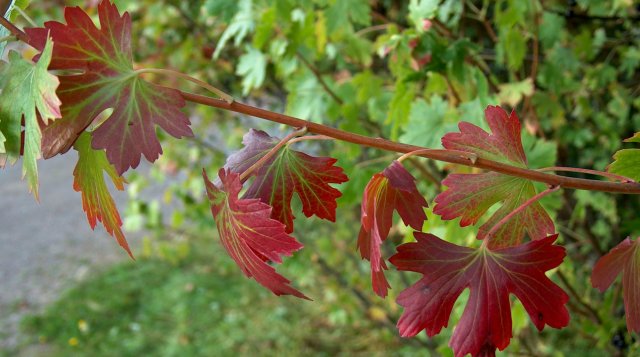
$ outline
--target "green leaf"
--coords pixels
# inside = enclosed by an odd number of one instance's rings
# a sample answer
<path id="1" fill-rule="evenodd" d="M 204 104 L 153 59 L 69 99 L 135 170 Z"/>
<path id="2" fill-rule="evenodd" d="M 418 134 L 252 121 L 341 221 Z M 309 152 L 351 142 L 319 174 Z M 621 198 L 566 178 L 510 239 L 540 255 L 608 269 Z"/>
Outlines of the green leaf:
<path id="1" fill-rule="evenodd" d="M 391 135 L 392 140 L 397 139 L 399 129 L 405 125 L 408 122 L 412 104 L 416 94 L 416 86 L 412 83 L 406 82 L 400 79 L 401 80 L 396 81 L 394 95 L 389 106 L 388 116 L 386 123 L 392 124 Z"/>
<path id="2" fill-rule="evenodd" d="M 435 16 L 438 9 L 439 0 L 411 0 L 409 7 L 409 18 L 413 23 L 419 32 L 423 32 L 423 20 L 432 18 Z"/>
<path id="3" fill-rule="evenodd" d="M 617 151 L 613 157 L 615 161 L 610 165 L 608 166 L 607 171 L 630 178 L 636 181 L 640 181 L 640 149 L 625 149 Z"/>
<path id="4" fill-rule="evenodd" d="M 456 131 L 456 125 L 454 121 L 446 120 L 451 118 L 449 114 L 449 104 L 440 96 L 434 95 L 428 104 L 424 99 L 418 99 L 412 104 L 410 114 L 409 121 L 404 128 L 404 133 L 400 138 L 400 142 L 422 146 L 429 148 L 441 148 L 440 139 L 446 132 Z"/>
<path id="5" fill-rule="evenodd" d="M 505 103 L 512 107 L 517 106 L 523 98 L 531 95 L 534 91 L 533 83 L 530 77 L 522 81 L 499 85 L 500 91 L 498 95 L 498 98 L 501 103 Z"/>
<path id="6" fill-rule="evenodd" d="M 51 59 L 53 44 L 48 38 L 38 62 L 35 64 L 22 58 L 20 54 L 14 51 L 9 52 L 9 63 L 4 70 L 0 79 L 0 88 L 4 88 L 0 97 L 0 131 L 6 135 L 4 147 L 9 162 L 15 163 L 21 154 L 22 130 L 21 122 L 24 116 L 25 127 L 24 142 L 23 177 L 26 176 L 30 191 L 38 198 L 38 176 L 36 160 L 41 157 L 41 134 L 38 116 L 45 124 L 51 120 L 61 117 L 60 110 L 61 103 L 55 93 L 59 83 L 58 78 L 47 71 Z"/>
<path id="7" fill-rule="evenodd" d="M 507 34 L 500 37 L 506 58 L 506 61 L 509 68 L 516 71 L 520 69 L 523 63 L 524 57 L 526 53 L 526 39 L 523 35 L 523 32 L 516 27 L 512 27 Z"/>
<path id="8" fill-rule="evenodd" d="M 83 209 L 86 213 L 88 221 L 92 229 L 95 229 L 96 223 L 100 221 L 108 233 L 115 238 L 118 243 L 132 257 L 132 253 L 121 229 L 122 223 L 121 218 L 115 203 L 107 187 L 104 176 L 105 172 L 110 177 L 116 189 L 123 191 L 125 179 L 117 174 L 115 167 L 108 161 L 104 150 L 94 150 L 91 146 L 91 135 L 86 132 L 79 137 L 74 146 L 78 153 L 78 161 L 74 170 L 74 190 L 81 193 L 82 197 Z"/>
<path id="9" fill-rule="evenodd" d="M 247 51 L 244 55 L 240 57 L 238 66 L 235 73 L 243 77 L 242 83 L 243 91 L 243 95 L 247 95 L 252 89 L 260 87 L 264 81 L 266 73 L 267 60 L 265 55 L 257 49 L 251 47 L 247 47 Z"/>
<path id="10" fill-rule="evenodd" d="M 254 29 L 255 25 L 253 18 L 253 5 L 252 0 L 241 0 L 238 4 L 238 10 L 229 25 L 220 38 L 213 56 L 214 59 L 217 59 L 228 41 L 233 38 L 235 46 L 239 46 L 243 39 Z"/>

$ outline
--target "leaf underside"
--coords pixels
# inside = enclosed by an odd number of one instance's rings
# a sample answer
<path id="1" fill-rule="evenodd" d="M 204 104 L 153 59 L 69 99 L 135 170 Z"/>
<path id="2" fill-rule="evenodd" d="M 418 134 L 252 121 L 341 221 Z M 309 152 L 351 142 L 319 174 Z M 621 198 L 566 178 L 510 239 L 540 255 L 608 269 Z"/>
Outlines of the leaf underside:
<path id="1" fill-rule="evenodd" d="M 282 256 L 289 256 L 304 246 L 285 231 L 285 226 L 280 222 L 271 218 L 271 207 L 257 199 L 238 198 L 242 186 L 238 174 L 224 169 L 219 170 L 220 188 L 213 184 L 203 169 L 203 176 L 211 206 L 211 210 L 217 226 L 221 241 L 226 251 L 241 269 L 247 277 L 251 277 L 277 295 L 293 295 L 300 298 L 310 299 L 299 291 L 289 285 L 290 281 L 279 274 L 267 262 L 282 263 Z"/>
<path id="2" fill-rule="evenodd" d="M 334 166 L 336 159 L 325 157 L 315 157 L 292 149 L 286 144 L 278 153 L 253 174 L 255 178 L 242 198 L 257 198 L 273 207 L 272 218 L 285 224 L 287 233 L 293 232 L 294 225 L 293 221 L 295 217 L 291 208 L 291 201 L 295 192 L 301 200 L 303 213 L 307 217 L 315 216 L 335 222 L 336 199 L 341 196 L 341 192 L 329 184 L 345 183 L 349 179 L 340 167 Z M 241 173 L 267 154 L 280 141 L 261 131 L 252 129 L 243 137 L 244 148 L 230 156 L 227 161 L 225 168 L 237 173 Z"/>
<path id="3" fill-rule="evenodd" d="M 386 239 L 393 224 L 393 211 L 397 211 L 405 224 L 416 230 L 421 230 L 426 217 L 424 210 L 428 205 L 425 199 L 417 190 L 414 177 L 397 161 L 393 161 L 391 165 L 382 172 L 374 175 L 365 188 L 361 210 L 361 227 L 358 239 L 358 248 L 362 258 L 371 261 L 372 286 L 375 293 L 382 297 L 386 297 L 389 285 L 383 272 L 387 267 L 380 249 L 382 242 Z"/>

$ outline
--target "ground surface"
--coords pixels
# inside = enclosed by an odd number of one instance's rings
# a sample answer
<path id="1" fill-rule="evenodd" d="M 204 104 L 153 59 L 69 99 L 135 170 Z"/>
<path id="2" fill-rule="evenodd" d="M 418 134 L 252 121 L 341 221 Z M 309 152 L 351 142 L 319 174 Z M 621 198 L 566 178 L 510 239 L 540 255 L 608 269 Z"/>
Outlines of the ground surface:
<path id="1" fill-rule="evenodd" d="M 128 259 L 126 255 L 105 231 L 99 226 L 94 233 L 90 228 L 82 209 L 80 194 L 72 189 L 72 174 L 76 158 L 75 152 L 64 156 L 39 162 L 40 176 L 40 203 L 36 202 L 28 191 L 26 183 L 20 179 L 21 164 L 0 171 L 0 204 L 2 208 L 0 215 L 0 351 L 15 348 L 20 342 L 19 321 L 25 314 L 38 311 L 51 302 L 75 282 L 86 278 L 99 269 L 119 260 Z M 123 208 L 127 193 L 118 192 L 115 196 L 119 206 Z M 136 239 L 128 235 L 129 241 Z"/>

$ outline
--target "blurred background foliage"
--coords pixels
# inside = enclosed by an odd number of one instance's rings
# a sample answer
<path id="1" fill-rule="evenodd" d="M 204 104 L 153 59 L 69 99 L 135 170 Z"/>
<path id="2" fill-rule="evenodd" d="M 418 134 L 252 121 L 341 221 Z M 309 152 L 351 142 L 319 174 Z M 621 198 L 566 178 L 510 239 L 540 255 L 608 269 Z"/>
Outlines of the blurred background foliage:
<path id="1" fill-rule="evenodd" d="M 483 108 L 492 103 L 516 110 L 523 124 L 523 139 L 531 168 L 570 166 L 604 170 L 624 140 L 640 129 L 640 6 L 632 0 L 525 1 L 389 0 L 138 0 L 118 0 L 116 5 L 132 14 L 136 66 L 177 69 L 223 88 L 241 101 L 354 132 L 434 148 L 441 147 L 440 138 L 464 120 L 484 127 Z M 126 229 L 149 232 L 137 251 L 138 262 L 122 264 L 72 290 L 43 314 L 26 320 L 25 325 L 37 339 L 54 343 L 63 355 L 120 355 L 197 356 L 250 354 L 263 355 L 452 355 L 447 345 L 451 327 L 435 338 L 400 339 L 393 325 L 402 311 L 394 302 L 397 293 L 418 276 L 390 272 L 392 290 L 387 300 L 378 299 L 370 289 L 368 263 L 360 261 L 355 251 L 362 191 L 371 175 L 383 169 L 396 155 L 338 142 L 300 144 L 307 152 L 335 156 L 351 180 L 340 187 L 343 192 L 335 224 L 317 219 L 298 220 L 294 234 L 306 247 L 278 269 L 315 302 L 278 298 L 246 279 L 223 252 L 205 198 L 200 168 L 216 173 L 229 153 L 240 148 L 242 135 L 252 126 L 282 137 L 290 128 L 201 106 L 188 105 L 196 138 L 179 141 L 164 139 L 164 154 L 156 165 L 128 175 L 130 202 L 126 210 Z M 637 236 L 640 226 L 637 197 L 565 190 L 542 201 L 553 214 L 569 257 L 551 277 L 571 295 L 569 306 L 573 320 L 566 329 L 537 332 L 519 303 L 513 302 L 514 338 L 505 355 L 558 356 L 596 356 L 640 353 L 636 339 L 626 333 L 620 283 L 602 295 L 590 286 L 589 274 L 596 259 L 628 235 Z M 466 172 L 470 169 L 414 159 L 410 166 L 422 192 L 430 202 L 443 187 L 439 183 L 448 172 Z M 429 212 L 425 230 L 458 244 L 476 245 L 474 227 L 460 228 L 457 221 L 444 222 Z M 27 12 L 38 22 L 62 18 L 62 5 L 81 5 L 95 15 L 96 1 L 33 1 Z M 411 239 L 411 233 L 399 222 L 385 247 L 387 257 L 393 253 L 395 244 Z M 200 91 L 176 80 L 149 77 L 159 83 Z M 142 192 L 162 186 L 164 192 L 151 200 L 140 199 Z M 461 298 L 449 323 L 454 326 L 464 304 Z"/>

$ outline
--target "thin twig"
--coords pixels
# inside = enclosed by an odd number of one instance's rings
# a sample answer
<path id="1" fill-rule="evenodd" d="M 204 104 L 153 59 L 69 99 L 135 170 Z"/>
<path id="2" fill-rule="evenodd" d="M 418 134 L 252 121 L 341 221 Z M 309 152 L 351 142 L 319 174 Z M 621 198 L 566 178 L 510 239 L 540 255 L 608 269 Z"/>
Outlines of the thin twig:
<path id="1" fill-rule="evenodd" d="M 428 154 L 434 152 L 442 151 L 442 149 L 422 149 L 410 152 L 409 152 L 402 155 L 396 160 L 401 162 L 410 157 L 415 156 L 420 156 L 424 154 Z M 446 150 L 453 154 L 457 154 L 473 163 L 477 161 L 478 157 L 477 154 L 463 151 L 453 150 Z"/>
<path id="2" fill-rule="evenodd" d="M 555 273 L 565 286 L 573 298 L 576 302 L 590 313 L 592 318 L 597 324 L 602 324 L 602 320 L 595 309 L 584 301 L 575 289 L 569 282 L 565 275 L 559 270 Z"/>
<path id="3" fill-rule="evenodd" d="M 296 52 L 296 55 L 314 75 L 327 94 L 338 104 L 342 105 L 344 102 L 328 85 L 322 77 L 322 75 L 317 68 L 314 67 L 300 52 Z"/>
<path id="4" fill-rule="evenodd" d="M 542 198 L 560 189 L 560 186 L 552 186 L 541 192 L 535 195 L 523 203 L 504 217 L 493 226 L 486 235 L 486 237 L 483 244 L 489 241 L 494 234 L 506 223 L 513 217 L 521 212 L 532 204 L 536 202 Z"/>
<path id="5" fill-rule="evenodd" d="M 23 31 L 17 27 L 12 23 L 8 20 L 2 16 L 0 16 L 0 25 L 4 26 L 7 29 L 21 41 L 25 43 L 29 43 L 30 39 L 28 35 Z"/>
<path id="6" fill-rule="evenodd" d="M 630 178 L 624 176 L 602 171 L 588 169 L 568 167 L 557 167 L 549 167 L 543 168 L 536 170 L 543 172 L 551 171 L 560 172 L 558 171 L 572 172 L 588 174 L 610 178 L 614 180 L 619 181 L 625 183 L 636 183 L 636 181 Z"/>
<path id="7" fill-rule="evenodd" d="M 228 103 L 220 99 L 179 91 L 185 100 L 238 113 L 244 114 L 293 127 L 307 127 L 308 132 L 332 137 L 337 140 L 393 152 L 404 153 L 427 148 L 401 143 L 385 139 L 365 136 L 338 129 L 315 122 L 304 120 L 283 114 L 259 108 L 238 102 Z M 558 186 L 565 188 L 628 194 L 640 194 L 640 183 L 621 183 L 561 176 L 546 173 L 510 165 L 495 161 L 482 158 L 478 158 L 475 163 L 448 150 L 441 150 L 419 155 L 419 156 L 441 161 L 483 169 L 530 180 L 545 183 L 551 186 Z"/>
<path id="8" fill-rule="evenodd" d="M 166 69 L 143 68 L 135 71 L 134 73 L 140 75 L 140 74 L 149 73 L 158 74 L 176 77 L 189 81 L 201 87 L 210 91 L 229 103 L 231 103 L 235 100 L 232 96 L 213 86 L 205 82 L 193 77 L 177 71 Z"/>
<path id="9" fill-rule="evenodd" d="M 335 140 L 335 138 L 323 135 L 313 135 L 309 136 L 303 136 L 294 138 L 289 141 L 288 144 L 289 145 L 299 142 L 303 141 L 318 140 Z"/>
<path id="10" fill-rule="evenodd" d="M 240 181 L 242 182 L 246 181 L 249 176 L 255 171 L 259 169 L 275 155 L 277 154 L 280 149 L 284 146 L 292 139 L 297 136 L 304 135 L 307 131 L 307 127 L 303 127 L 291 133 L 285 137 L 268 152 L 262 157 L 252 165 L 243 172 L 240 176 Z"/>

